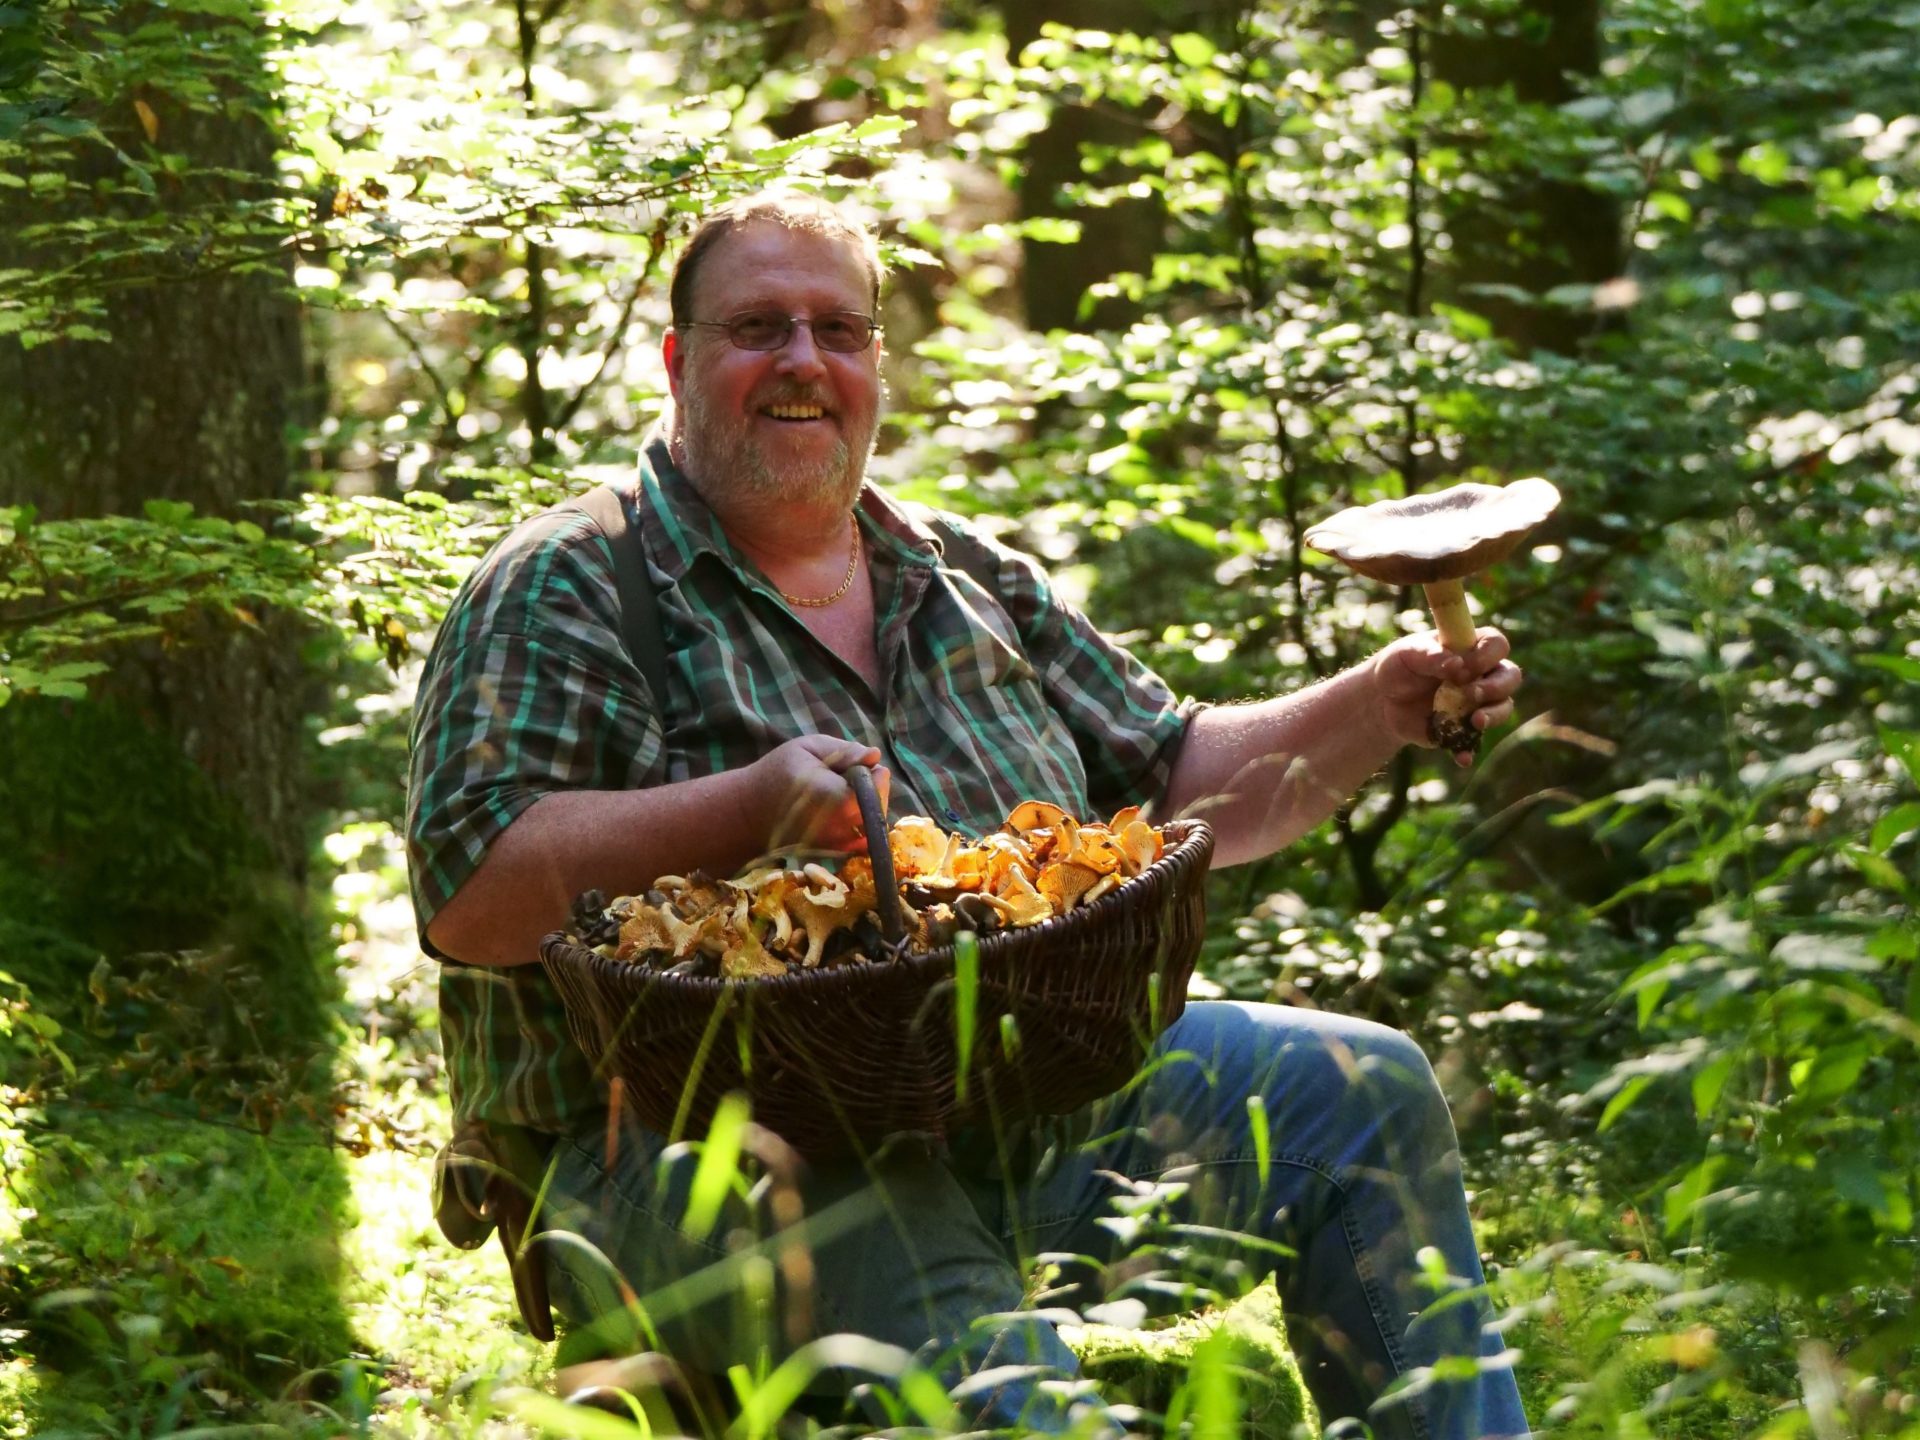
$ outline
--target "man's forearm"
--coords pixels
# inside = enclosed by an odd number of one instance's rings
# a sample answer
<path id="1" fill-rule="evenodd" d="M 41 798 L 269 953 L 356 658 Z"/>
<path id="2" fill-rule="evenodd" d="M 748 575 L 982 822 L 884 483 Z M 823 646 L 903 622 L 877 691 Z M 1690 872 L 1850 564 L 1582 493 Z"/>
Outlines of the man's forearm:
<path id="1" fill-rule="evenodd" d="M 628 791 L 571 791 L 548 794 L 519 816 L 494 842 L 482 863 L 428 925 L 429 939 L 445 954 L 474 965 L 509 966 L 536 961 L 540 939 L 566 922 L 573 899 L 584 890 L 599 888 L 609 896 L 638 893 L 661 875 L 700 868 L 727 876 L 759 854 L 767 835 L 767 816 L 758 810 L 748 771 L 738 770 L 652 789 Z"/>
<path id="2" fill-rule="evenodd" d="M 1231 865 L 1269 855 L 1316 828 L 1394 755 L 1401 743 L 1384 724 L 1369 662 L 1290 695 L 1251 705 L 1213 707 L 1193 717 L 1169 786 L 1167 812 L 1206 819 L 1216 831 L 1215 866 Z"/>

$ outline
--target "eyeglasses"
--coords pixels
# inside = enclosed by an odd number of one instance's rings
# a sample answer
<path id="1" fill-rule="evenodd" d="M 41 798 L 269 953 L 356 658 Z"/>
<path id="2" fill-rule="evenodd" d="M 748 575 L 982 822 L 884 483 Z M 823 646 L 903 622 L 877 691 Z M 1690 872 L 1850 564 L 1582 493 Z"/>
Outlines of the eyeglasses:
<path id="1" fill-rule="evenodd" d="M 793 316 L 771 310 L 749 310 L 722 321 L 687 321 L 678 328 L 712 328 L 723 330 L 734 347 L 745 351 L 768 352 L 780 350 L 791 341 L 796 325 L 807 325 L 814 342 L 821 350 L 838 353 L 858 353 L 871 346 L 878 328 L 874 318 L 855 312 L 828 312 L 813 317 Z"/>

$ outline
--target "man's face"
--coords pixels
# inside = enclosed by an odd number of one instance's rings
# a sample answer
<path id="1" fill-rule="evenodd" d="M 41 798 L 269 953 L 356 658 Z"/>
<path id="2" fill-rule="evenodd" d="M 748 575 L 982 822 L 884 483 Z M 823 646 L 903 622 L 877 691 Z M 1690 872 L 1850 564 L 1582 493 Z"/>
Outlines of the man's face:
<path id="1" fill-rule="evenodd" d="M 722 330 L 702 327 L 669 334 L 664 350 L 678 417 L 676 429 L 688 475 L 710 498 L 733 496 L 753 500 L 809 500 L 839 508 L 853 505 L 877 428 L 881 399 L 877 343 L 856 354 L 820 350 L 809 326 L 797 325 L 788 343 L 778 351 L 758 352 L 737 349 Z M 808 318 L 833 312 L 871 313 L 871 280 L 858 255 L 846 243 L 768 222 L 750 225 L 718 241 L 697 272 L 688 319 L 720 322 L 752 309 Z"/>

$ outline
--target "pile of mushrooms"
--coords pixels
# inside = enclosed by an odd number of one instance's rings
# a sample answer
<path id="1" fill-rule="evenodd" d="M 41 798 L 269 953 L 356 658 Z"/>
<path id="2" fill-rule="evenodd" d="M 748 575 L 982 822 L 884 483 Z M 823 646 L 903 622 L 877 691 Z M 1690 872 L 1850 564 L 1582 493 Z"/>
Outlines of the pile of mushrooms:
<path id="1" fill-rule="evenodd" d="M 1557 488 L 1544 478 L 1527 478 L 1502 487 L 1468 483 L 1438 491 L 1346 509 L 1309 529 L 1303 538 L 1310 547 L 1335 557 L 1360 576 L 1399 586 L 1422 585 L 1443 645 L 1458 654 L 1470 651 L 1478 638 L 1465 597 L 1464 581 L 1503 560 L 1525 536 L 1550 515 L 1561 500 Z M 1451 684 L 1441 684 L 1429 720 L 1429 735 L 1436 745 L 1458 754 L 1477 750 L 1481 734 L 1472 725 L 1473 705 L 1467 692 Z"/>
<path id="2" fill-rule="evenodd" d="M 610 959 L 649 966 L 677 976 L 772 977 L 827 965 L 886 959 L 947 944 L 963 929 L 977 934 L 1035 925 L 1092 903 L 1154 864 L 1164 851 L 1163 834 L 1130 806 L 1107 823 L 1080 824 L 1055 804 L 1030 800 L 1018 805 L 1000 829 L 977 840 L 946 832 L 924 816 L 903 817 L 888 830 L 888 848 L 904 907 L 899 941 L 886 939 L 872 862 L 865 856 L 847 857 L 837 874 L 816 863 L 797 868 L 759 867 L 724 882 L 702 873 L 662 877 L 643 895 L 608 899 L 590 891 L 576 901 L 568 933 L 576 942 Z"/>

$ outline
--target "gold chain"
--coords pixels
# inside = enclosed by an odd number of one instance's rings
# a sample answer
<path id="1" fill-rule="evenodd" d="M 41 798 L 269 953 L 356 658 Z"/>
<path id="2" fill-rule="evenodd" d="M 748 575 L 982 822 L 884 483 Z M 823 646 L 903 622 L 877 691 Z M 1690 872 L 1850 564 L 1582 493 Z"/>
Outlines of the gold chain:
<path id="1" fill-rule="evenodd" d="M 860 541 L 857 519 L 850 515 L 851 543 L 846 573 L 837 589 L 825 597 L 811 598 L 799 597 L 780 590 L 781 597 L 793 606 L 804 608 L 822 608 L 833 604 L 843 598 L 851 588 L 857 572 L 860 549 Z"/>

